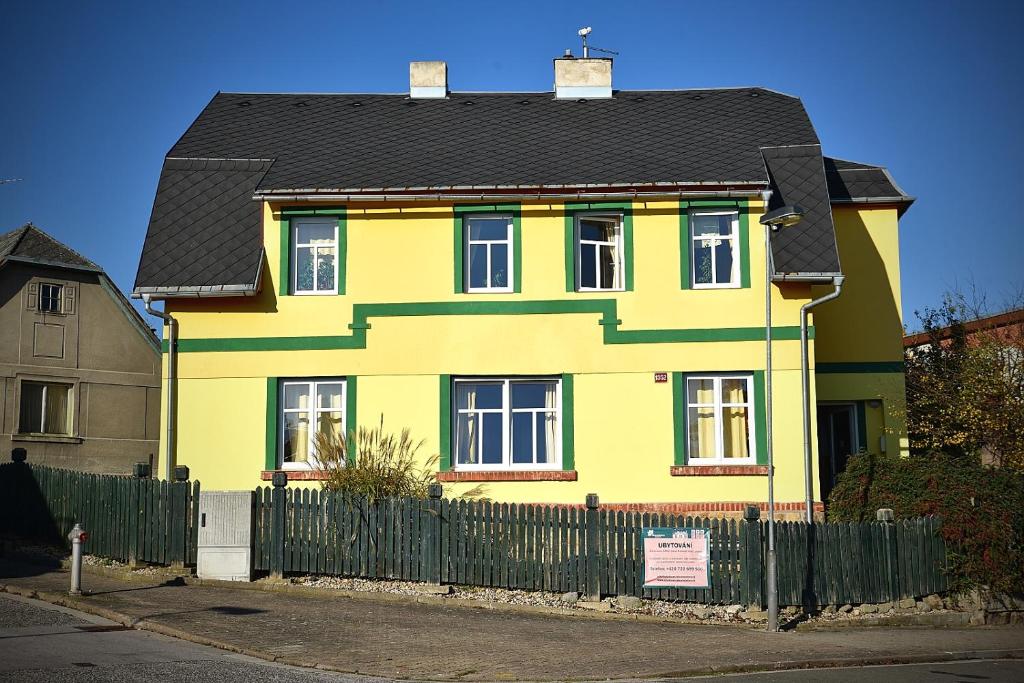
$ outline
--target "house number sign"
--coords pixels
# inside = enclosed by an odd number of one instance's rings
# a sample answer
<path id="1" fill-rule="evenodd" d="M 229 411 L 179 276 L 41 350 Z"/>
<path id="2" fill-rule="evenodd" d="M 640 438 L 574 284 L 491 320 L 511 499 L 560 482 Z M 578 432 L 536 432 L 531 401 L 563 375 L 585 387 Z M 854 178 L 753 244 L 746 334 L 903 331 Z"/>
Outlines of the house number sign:
<path id="1" fill-rule="evenodd" d="M 668 372 L 655 372 L 654 375 L 654 379 L 656 383 L 664 383 L 668 381 Z"/>
<path id="2" fill-rule="evenodd" d="M 708 529 L 688 527 L 677 528 L 646 527 L 642 528 L 644 560 L 644 588 L 708 588 L 710 573 L 710 537 Z"/>

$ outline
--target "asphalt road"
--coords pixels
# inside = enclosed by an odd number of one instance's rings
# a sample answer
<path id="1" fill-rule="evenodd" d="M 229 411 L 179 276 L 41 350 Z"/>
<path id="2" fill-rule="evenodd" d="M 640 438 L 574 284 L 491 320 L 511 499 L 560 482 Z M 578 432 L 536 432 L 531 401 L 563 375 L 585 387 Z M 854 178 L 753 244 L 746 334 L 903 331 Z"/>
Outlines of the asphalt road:
<path id="1" fill-rule="evenodd" d="M 46 682 L 100 682 L 158 681 L 165 683 L 212 681 L 219 683 L 374 683 L 375 679 L 326 673 L 276 665 L 259 660 L 143 631 L 128 629 L 107 620 L 42 602 L 0 593 L 0 681 L 25 683 Z"/>
<path id="2" fill-rule="evenodd" d="M 99 682 L 159 681 L 165 683 L 212 681 L 219 683 L 384 683 L 384 679 L 335 674 L 272 664 L 264 661 L 174 639 L 149 632 L 127 629 L 116 623 L 84 613 L 8 594 L 0 594 L 0 682 L 94 683 Z M 951 683 L 1024 682 L 1024 660 L 983 660 L 963 662 L 772 672 L 686 679 L 727 683 L 809 683 L 819 681 L 842 683 L 909 683 L 943 681 Z"/>

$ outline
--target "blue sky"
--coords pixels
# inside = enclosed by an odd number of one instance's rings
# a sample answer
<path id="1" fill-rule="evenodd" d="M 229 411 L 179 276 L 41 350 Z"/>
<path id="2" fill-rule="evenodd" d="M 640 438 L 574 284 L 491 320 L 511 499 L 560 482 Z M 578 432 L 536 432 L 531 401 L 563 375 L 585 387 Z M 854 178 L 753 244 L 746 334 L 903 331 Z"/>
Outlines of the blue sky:
<path id="1" fill-rule="evenodd" d="M 0 32 L 3 96 L 0 100 L 0 178 L 22 178 L 0 186 L 0 233 L 31 220 L 102 265 L 125 292 L 132 286 L 163 156 L 216 91 L 401 92 L 407 89 L 408 60 L 445 59 L 453 90 L 547 90 L 552 86 L 552 58 L 569 48 L 579 51 L 578 27 L 593 25 L 592 44 L 617 50 L 615 88 L 673 88 L 760 85 L 801 96 L 829 155 L 888 166 L 905 190 L 919 199 L 901 222 L 904 315 L 912 328 L 915 310 L 938 303 L 944 290 L 976 284 L 997 305 L 1024 284 L 1022 197 L 1024 71 L 1024 2 L 619 2 L 554 3 L 290 2 L 59 3 L 39 1 L 7 3 Z"/>

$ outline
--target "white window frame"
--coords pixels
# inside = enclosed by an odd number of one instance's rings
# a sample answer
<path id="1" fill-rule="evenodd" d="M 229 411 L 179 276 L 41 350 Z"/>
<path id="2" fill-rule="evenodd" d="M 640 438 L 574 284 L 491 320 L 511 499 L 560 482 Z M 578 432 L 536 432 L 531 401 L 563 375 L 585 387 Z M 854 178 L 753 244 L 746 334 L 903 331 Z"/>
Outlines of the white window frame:
<path id="1" fill-rule="evenodd" d="M 738 465 L 757 464 L 756 444 L 757 446 L 755 415 L 757 400 L 754 392 L 755 388 L 752 374 L 741 373 L 737 374 L 695 374 L 685 376 L 683 418 L 687 427 L 687 437 L 686 448 L 688 465 Z M 716 431 L 715 435 L 716 443 L 714 458 L 697 458 L 690 455 L 690 434 L 689 415 L 691 407 L 706 408 L 710 407 L 714 409 Z M 724 428 L 723 409 L 729 407 L 747 407 L 748 448 L 749 458 L 724 458 Z M 722 381 L 741 379 L 746 380 L 748 403 L 725 403 L 722 399 Z M 690 381 L 713 379 L 714 403 L 690 403 L 689 385 Z"/>
<path id="2" fill-rule="evenodd" d="M 514 224 L 513 216 L 509 214 L 468 214 L 463 216 L 464 248 L 464 259 L 463 270 L 465 292 L 470 293 L 509 293 L 514 291 L 514 259 L 518 257 L 514 252 L 513 228 Z M 508 259 L 507 268 L 507 286 L 503 287 L 488 286 L 484 287 L 471 287 L 470 258 L 471 245 L 487 245 L 487 281 L 491 282 L 491 245 L 505 244 L 507 248 Z M 507 220 L 507 228 L 505 240 L 471 239 L 471 223 L 474 219 L 491 220 Z"/>
<path id="3" fill-rule="evenodd" d="M 49 314 L 64 314 L 64 305 L 63 301 L 65 288 L 63 284 L 50 282 L 39 282 L 39 291 L 37 303 L 37 308 L 39 312 Z M 57 306 L 56 310 L 50 310 L 44 309 L 43 304 L 44 299 L 48 299 L 52 300 L 55 297 L 45 297 L 44 292 L 48 288 L 56 288 L 56 298 Z"/>
<path id="4" fill-rule="evenodd" d="M 19 384 L 17 423 L 17 430 L 16 434 L 23 435 L 41 436 L 70 437 L 74 435 L 74 411 L 75 385 L 59 382 L 30 379 L 23 380 Z M 64 388 L 67 392 L 65 423 L 66 432 L 46 432 L 46 412 L 47 396 L 49 388 L 54 386 Z M 22 432 L 21 417 L 22 406 L 25 400 L 25 385 L 41 385 L 42 389 L 41 398 L 41 418 L 40 422 L 41 432 Z"/>
<path id="5" fill-rule="evenodd" d="M 337 218 L 319 217 L 290 218 L 291 234 L 291 248 L 290 261 L 292 294 L 300 296 L 334 295 L 338 294 L 339 264 L 339 246 L 338 223 Z M 318 289 L 317 275 L 319 259 L 318 248 L 334 247 L 334 286 L 330 290 Z M 313 290 L 299 290 L 298 285 L 298 252 L 300 248 L 313 248 Z M 333 241 L 329 243 L 298 243 L 299 226 L 311 224 L 322 225 L 330 225 L 333 230 Z"/>
<path id="6" fill-rule="evenodd" d="M 348 417 L 347 412 L 347 380 L 343 377 L 319 377 L 315 378 L 300 378 L 281 380 L 278 398 L 278 440 L 277 461 L 278 469 L 287 470 L 311 470 L 321 466 L 316 458 L 314 446 L 317 432 L 315 426 L 319 423 L 317 414 L 338 411 L 330 408 L 318 408 L 316 399 L 318 386 L 328 384 L 341 384 L 342 388 L 341 406 L 342 420 L 342 434 L 347 438 Z M 309 459 L 306 463 L 284 462 L 285 438 L 285 415 L 290 413 L 307 413 L 310 426 L 308 437 Z M 311 403 L 307 409 L 296 408 L 292 409 L 286 408 L 285 401 L 287 386 L 304 386 L 308 388 Z"/>
<path id="7" fill-rule="evenodd" d="M 689 213 L 689 241 L 691 272 L 690 276 L 691 286 L 695 289 L 727 289 L 740 287 L 739 220 L 739 212 L 733 208 L 723 210 L 702 210 Z M 711 254 L 712 274 L 710 283 L 698 283 L 696 279 L 697 269 L 697 261 L 696 248 L 698 241 L 702 239 L 694 233 L 695 226 L 693 219 L 698 216 L 723 216 L 732 215 L 730 235 L 713 235 L 714 239 L 727 240 L 731 243 L 732 263 L 729 282 L 721 283 L 715 282 L 717 274 L 717 259 L 713 248 Z"/>
<path id="8" fill-rule="evenodd" d="M 451 469 L 461 471 L 558 471 L 562 469 L 563 408 L 562 401 L 562 382 L 560 377 L 538 376 L 536 377 L 462 377 L 454 378 L 451 396 L 451 420 L 453 433 L 451 459 Z M 555 440 L 555 452 L 548 463 L 512 463 L 512 413 L 545 413 L 550 411 L 546 408 L 531 408 L 511 409 L 511 385 L 517 383 L 535 383 L 537 382 L 554 383 L 556 387 L 556 398 L 557 432 Z M 459 442 L 458 415 L 469 413 L 498 413 L 503 415 L 502 425 L 502 463 L 458 464 Z M 460 383 L 477 384 L 502 384 L 502 408 L 483 408 L 463 409 L 458 408 L 458 387 Z M 482 458 L 482 428 L 478 434 L 478 448 Z M 533 434 L 533 453 L 536 458 L 536 431 L 534 427 Z M 480 421 L 481 426 L 483 421 L 481 416 Z"/>
<path id="9" fill-rule="evenodd" d="M 623 213 L 593 212 L 579 212 L 574 214 L 575 284 L 577 292 L 598 292 L 625 291 L 624 218 Z M 608 288 L 582 286 L 582 248 L 584 244 L 595 245 L 595 271 L 598 283 L 600 279 L 600 246 L 606 246 L 614 247 L 615 258 L 614 287 Z M 612 241 L 582 240 L 580 223 L 581 219 L 600 220 L 613 223 L 615 227 L 615 237 Z"/>

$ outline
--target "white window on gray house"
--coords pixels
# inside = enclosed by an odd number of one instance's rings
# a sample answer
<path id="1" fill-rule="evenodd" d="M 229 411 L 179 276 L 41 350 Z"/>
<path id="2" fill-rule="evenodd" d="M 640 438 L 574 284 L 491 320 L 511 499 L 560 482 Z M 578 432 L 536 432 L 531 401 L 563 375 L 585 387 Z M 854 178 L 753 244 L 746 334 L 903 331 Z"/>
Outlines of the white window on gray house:
<path id="1" fill-rule="evenodd" d="M 523 470 L 558 469 L 561 465 L 561 380 L 548 378 L 515 379 L 495 378 L 457 378 L 454 382 L 454 399 L 453 414 L 455 437 L 454 470 Z"/>
<path id="2" fill-rule="evenodd" d="M 23 381 L 21 385 L 19 416 L 19 433 L 26 434 L 71 435 L 71 406 L 72 386 L 58 383 Z"/>
<path id="3" fill-rule="evenodd" d="M 513 259 L 518 257 L 513 251 L 513 217 L 489 214 L 484 216 L 465 216 L 465 254 L 466 292 L 511 292 L 513 288 L 511 275 L 513 266 Z"/>
<path id="4" fill-rule="evenodd" d="M 738 215 L 737 211 L 703 211 L 690 214 L 691 241 L 692 284 L 695 289 L 706 288 L 727 288 L 739 286 Z"/>
<path id="5" fill-rule="evenodd" d="M 337 254 L 338 248 L 338 229 L 337 220 L 332 218 L 303 218 L 292 220 L 293 232 L 292 270 L 293 274 L 292 291 L 298 295 L 321 294 L 337 294 L 338 268 Z"/>
<path id="6" fill-rule="evenodd" d="M 751 464 L 755 462 L 753 418 L 753 379 L 751 375 L 710 376 L 690 376 L 686 379 L 688 454 L 687 462 L 692 465 L 711 464 Z"/>
<path id="7" fill-rule="evenodd" d="M 53 313 L 61 313 L 63 308 L 62 304 L 64 287 L 60 284 L 46 283 L 41 283 L 39 289 L 39 302 L 38 307 L 40 312 Z"/>
<path id="8" fill-rule="evenodd" d="M 281 382 L 280 397 L 280 421 L 279 466 L 283 469 L 310 469 L 317 467 L 317 435 L 321 434 L 344 441 L 346 433 L 346 386 L 344 380 L 335 378 L 285 380 Z"/>
<path id="9" fill-rule="evenodd" d="M 576 240 L 576 291 L 622 291 L 624 287 L 624 272 L 622 216 L 618 214 L 577 214 L 575 218 Z"/>

